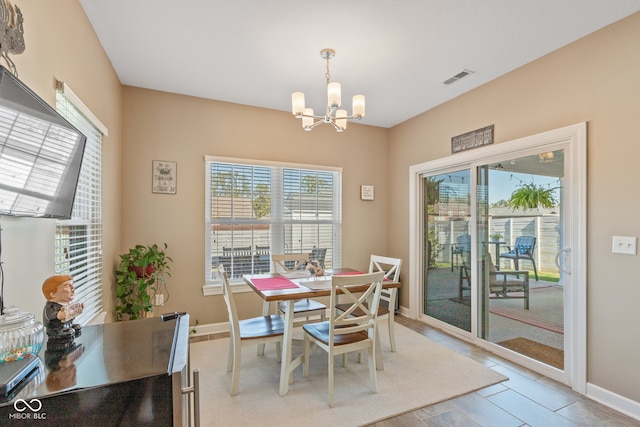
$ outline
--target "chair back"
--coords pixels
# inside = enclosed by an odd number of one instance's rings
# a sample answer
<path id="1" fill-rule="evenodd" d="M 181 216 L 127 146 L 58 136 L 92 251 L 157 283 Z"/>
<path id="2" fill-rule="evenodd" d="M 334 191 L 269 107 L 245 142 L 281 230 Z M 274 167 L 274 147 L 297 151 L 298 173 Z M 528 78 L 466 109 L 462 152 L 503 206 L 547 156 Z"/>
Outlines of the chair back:
<path id="1" fill-rule="evenodd" d="M 321 267 L 324 269 L 325 265 L 325 260 L 326 256 L 327 248 L 321 248 L 313 247 L 311 252 L 309 255 L 309 260 L 315 260 L 319 262 Z"/>
<path id="2" fill-rule="evenodd" d="M 381 271 L 385 274 L 383 280 L 390 280 L 394 282 L 399 282 L 401 264 L 402 266 L 402 260 L 398 258 L 394 258 L 376 255 L 371 255 L 369 269 L 369 273 L 377 272 Z M 395 295 L 397 291 L 397 288 L 392 288 L 388 289 L 382 289 L 381 294 L 381 300 L 387 302 L 389 310 L 395 310 L 395 308 L 390 305 L 395 304 Z"/>
<path id="3" fill-rule="evenodd" d="M 272 264 L 272 272 L 279 273 L 285 273 L 292 272 L 298 270 L 304 269 L 309 261 L 309 254 L 305 253 L 291 253 L 287 254 L 271 254 Z"/>
<path id="4" fill-rule="evenodd" d="M 336 336 L 364 331 L 368 332 L 369 338 L 373 340 L 375 335 L 376 322 L 384 274 L 381 270 L 380 272 L 352 275 L 332 275 L 330 302 L 330 321 L 329 344 L 333 345 Z M 350 286 L 368 284 L 366 291 L 350 292 Z M 337 309 L 338 295 L 344 311 Z"/>
<path id="5" fill-rule="evenodd" d="M 463 234 L 465 235 L 461 235 L 457 236 L 456 241 L 456 248 L 460 251 L 471 251 L 471 236 L 468 234 Z"/>
<path id="6" fill-rule="evenodd" d="M 536 243 L 536 237 L 528 236 L 520 236 L 516 237 L 514 247 L 518 255 L 527 255 L 531 257 L 533 256 L 534 250 Z"/>
<path id="7" fill-rule="evenodd" d="M 218 265 L 218 271 L 222 281 L 222 287 L 223 295 L 227 308 L 229 319 L 230 331 L 231 339 L 235 342 L 239 342 L 240 336 L 239 320 L 236 305 L 229 281 L 228 276 L 223 264 Z"/>

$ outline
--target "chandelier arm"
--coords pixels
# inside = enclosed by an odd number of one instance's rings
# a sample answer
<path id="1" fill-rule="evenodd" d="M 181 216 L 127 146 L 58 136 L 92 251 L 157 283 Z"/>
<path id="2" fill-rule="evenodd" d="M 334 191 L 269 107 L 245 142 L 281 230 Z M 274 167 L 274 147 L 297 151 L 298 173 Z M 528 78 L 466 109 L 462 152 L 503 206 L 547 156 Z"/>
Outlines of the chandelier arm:
<path id="1" fill-rule="evenodd" d="M 326 123 L 324 122 L 325 121 L 319 120 L 315 122 L 307 129 L 311 129 L 310 130 L 316 127 L 321 124 Z"/>

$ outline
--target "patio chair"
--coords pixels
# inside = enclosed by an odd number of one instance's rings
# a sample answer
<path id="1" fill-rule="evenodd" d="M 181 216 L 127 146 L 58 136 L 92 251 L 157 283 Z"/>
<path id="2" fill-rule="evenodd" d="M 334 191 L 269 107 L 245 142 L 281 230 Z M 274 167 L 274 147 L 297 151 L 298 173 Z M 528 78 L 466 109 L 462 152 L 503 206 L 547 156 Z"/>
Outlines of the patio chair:
<path id="1" fill-rule="evenodd" d="M 456 236 L 456 243 L 451 245 L 451 272 L 456 264 L 456 259 L 458 259 L 458 266 L 463 265 L 466 257 L 467 261 L 470 257 L 471 249 L 471 236 L 467 234 Z"/>
<path id="2" fill-rule="evenodd" d="M 519 260 L 524 259 L 532 262 L 534 272 L 536 281 L 538 281 L 538 277 L 536 265 L 534 257 L 536 242 L 536 237 L 528 236 L 520 236 L 515 239 L 514 247 L 507 246 L 508 252 L 501 253 L 499 257 L 513 260 L 514 264 L 515 270 L 519 270 Z"/>
<path id="3" fill-rule="evenodd" d="M 488 252 L 486 262 L 489 269 L 489 297 L 497 299 L 524 298 L 524 309 L 529 310 L 529 271 L 525 271 L 513 270 L 509 271 L 501 270 L 497 271 L 491 256 Z"/>

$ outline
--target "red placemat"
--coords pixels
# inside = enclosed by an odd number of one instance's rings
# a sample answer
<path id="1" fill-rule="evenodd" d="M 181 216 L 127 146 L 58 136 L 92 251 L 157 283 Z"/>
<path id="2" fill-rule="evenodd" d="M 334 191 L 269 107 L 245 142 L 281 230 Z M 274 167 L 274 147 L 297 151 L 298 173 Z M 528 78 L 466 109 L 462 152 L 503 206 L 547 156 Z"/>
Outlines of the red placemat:
<path id="1" fill-rule="evenodd" d="M 291 289 L 298 288 L 298 286 L 286 277 L 280 277 L 258 278 L 252 279 L 252 282 L 257 289 L 261 291 L 270 290 Z"/>

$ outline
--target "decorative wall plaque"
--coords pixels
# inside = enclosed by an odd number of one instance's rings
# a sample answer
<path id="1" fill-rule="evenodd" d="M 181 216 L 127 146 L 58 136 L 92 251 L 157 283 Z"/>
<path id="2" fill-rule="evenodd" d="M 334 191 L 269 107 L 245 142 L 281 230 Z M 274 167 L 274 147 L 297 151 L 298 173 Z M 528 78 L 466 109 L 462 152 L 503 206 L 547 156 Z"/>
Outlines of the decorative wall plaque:
<path id="1" fill-rule="evenodd" d="M 374 200 L 374 186 L 372 185 L 361 185 L 360 191 L 361 195 L 360 193 L 361 200 L 367 200 L 369 201 Z"/>
<path id="2" fill-rule="evenodd" d="M 169 161 L 163 161 L 153 160 L 152 179 L 152 193 L 169 194 L 176 194 L 177 188 L 177 162 Z"/>
<path id="3" fill-rule="evenodd" d="M 460 135 L 452 137 L 451 144 L 451 150 L 452 154 L 486 145 L 493 144 L 494 136 L 494 124 L 486 127 L 479 129 Z"/>

